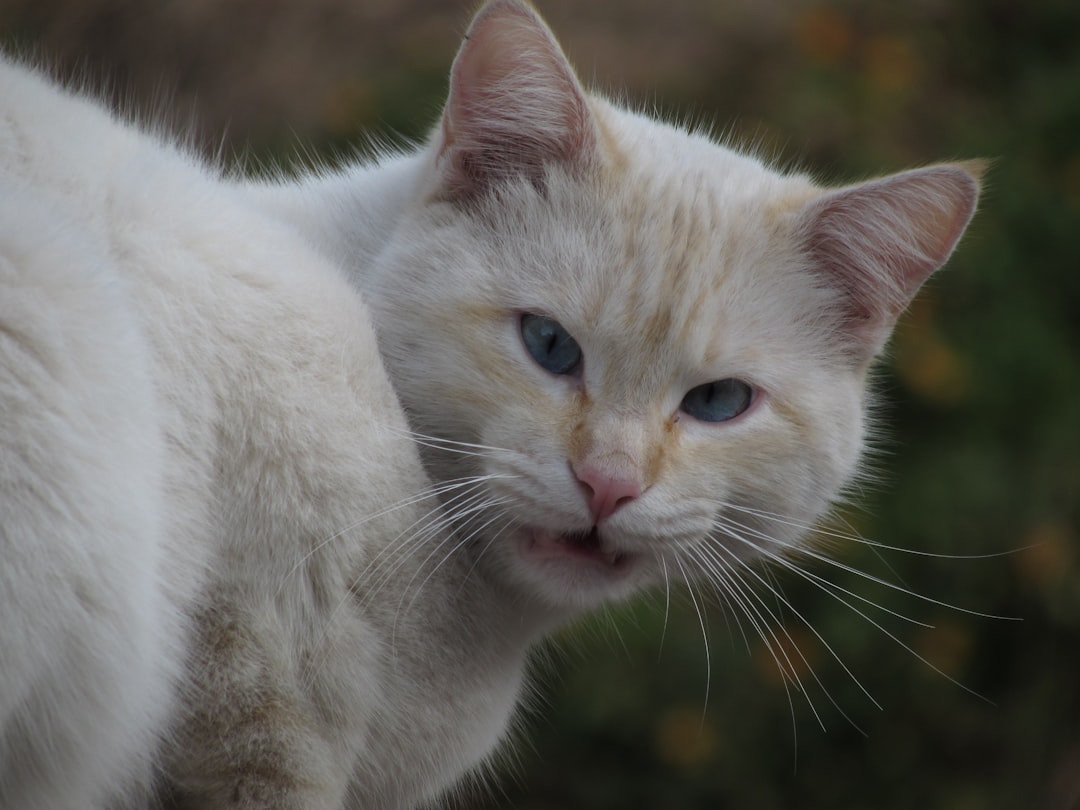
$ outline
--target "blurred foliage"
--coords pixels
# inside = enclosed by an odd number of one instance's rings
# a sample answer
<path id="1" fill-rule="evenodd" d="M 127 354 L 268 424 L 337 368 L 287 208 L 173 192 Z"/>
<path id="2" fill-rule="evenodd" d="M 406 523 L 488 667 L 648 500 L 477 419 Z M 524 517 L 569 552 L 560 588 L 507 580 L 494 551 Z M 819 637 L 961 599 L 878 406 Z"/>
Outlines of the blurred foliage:
<path id="1" fill-rule="evenodd" d="M 905 552 L 830 538 L 822 548 L 840 564 L 806 559 L 807 570 L 836 584 L 828 591 L 791 572 L 773 571 L 759 589 L 767 636 L 803 686 L 784 676 L 753 624 L 716 598 L 674 590 L 613 609 L 562 634 L 537 662 L 541 697 L 508 761 L 502 785 L 477 793 L 476 806 L 531 808 L 788 808 L 992 810 L 1080 808 L 1080 242 L 1080 5 L 1073 0 L 943 0 L 758 3 L 748 0 L 538 2 L 586 78 L 597 77 L 627 98 L 690 118 L 716 120 L 728 138 L 829 178 L 849 179 L 950 157 L 993 159 L 981 211 L 947 271 L 935 278 L 902 323 L 880 380 L 886 433 L 875 459 L 881 478 L 835 525 Z M 37 43 L 69 70 L 76 66 L 134 88 L 137 105 L 170 86 L 182 118 L 196 106 L 206 142 L 230 153 L 293 160 L 299 143 L 315 144 L 323 156 L 350 149 L 361 129 L 416 139 L 435 118 L 467 9 L 423 0 L 140 1 L 132 0 L 0 0 L 0 35 L 24 45 Z"/>

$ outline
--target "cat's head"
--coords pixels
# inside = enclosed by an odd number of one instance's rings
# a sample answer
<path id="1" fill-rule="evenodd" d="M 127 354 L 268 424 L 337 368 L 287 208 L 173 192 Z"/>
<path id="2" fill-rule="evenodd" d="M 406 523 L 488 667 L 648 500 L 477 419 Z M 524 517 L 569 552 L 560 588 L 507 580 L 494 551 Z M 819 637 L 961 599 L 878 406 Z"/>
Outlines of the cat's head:
<path id="1" fill-rule="evenodd" d="M 979 188 L 974 164 L 934 166 L 839 189 L 823 189 L 804 177 L 783 175 L 707 139 L 623 110 L 584 92 L 551 33 L 531 9 L 510 0 L 497 0 L 478 14 L 454 64 L 448 104 L 427 151 L 429 171 L 423 192 L 376 268 L 373 306 L 392 377 L 416 431 L 434 437 L 423 450 L 444 502 L 460 519 L 461 539 L 480 569 L 520 594 L 555 608 L 580 608 L 666 580 L 743 578 L 746 561 L 788 553 L 855 475 L 863 445 L 866 374 L 898 317 L 925 278 L 948 258 L 973 212 Z"/>

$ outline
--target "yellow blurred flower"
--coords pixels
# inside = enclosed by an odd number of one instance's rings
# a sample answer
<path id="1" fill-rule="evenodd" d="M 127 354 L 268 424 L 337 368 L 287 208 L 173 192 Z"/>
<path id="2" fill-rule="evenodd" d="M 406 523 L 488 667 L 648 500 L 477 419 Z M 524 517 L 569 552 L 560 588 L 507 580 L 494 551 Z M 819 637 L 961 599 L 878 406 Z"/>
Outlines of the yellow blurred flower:
<path id="1" fill-rule="evenodd" d="M 931 665 L 946 675 L 952 677 L 959 677 L 971 653 L 972 641 L 970 633 L 960 626 L 947 622 L 941 622 L 920 632 L 914 643 L 915 650 Z"/>
<path id="2" fill-rule="evenodd" d="M 373 82 L 360 77 L 356 77 L 333 84 L 326 93 L 324 104 L 323 124 L 328 132 L 335 135 L 344 135 L 356 132 L 370 124 L 375 117 L 377 102 L 377 93 Z"/>
<path id="3" fill-rule="evenodd" d="M 919 65 L 913 46 L 907 41 L 896 36 L 878 35 L 868 39 L 862 50 L 862 60 L 866 74 L 875 89 L 887 92 L 900 92 L 910 89 L 917 81 Z"/>
<path id="4" fill-rule="evenodd" d="M 835 64 L 842 61 L 850 53 L 854 37 L 850 22 L 838 11 L 832 8 L 812 8 L 805 11 L 796 23 L 796 41 L 801 51 L 812 60 L 822 64 Z"/>
<path id="5" fill-rule="evenodd" d="M 661 716 L 656 728 L 655 739 L 655 749 L 659 758 L 669 764 L 683 768 L 693 767 L 709 760 L 716 748 L 717 736 L 714 728 L 704 719 L 700 708 L 680 707 L 668 711 Z"/>
<path id="6" fill-rule="evenodd" d="M 794 681 L 801 681 L 808 676 L 819 658 L 819 641 L 808 629 L 796 627 L 773 627 L 775 638 L 770 634 L 768 645 L 761 641 L 754 653 L 754 660 L 764 681 L 778 688 Z"/>
<path id="7" fill-rule="evenodd" d="M 1024 537 L 1020 548 L 1011 558 L 1015 569 L 1022 579 L 1033 586 L 1042 587 L 1056 583 L 1070 570 L 1073 560 L 1073 539 L 1064 525 L 1056 522 L 1049 522 L 1034 525 Z"/>
<path id="8" fill-rule="evenodd" d="M 970 390 L 970 368 L 965 358 L 946 342 L 933 324 L 933 303 L 930 295 L 918 299 L 896 333 L 893 348 L 893 365 L 901 380 L 922 399 L 940 405 L 956 404 L 966 398 Z"/>

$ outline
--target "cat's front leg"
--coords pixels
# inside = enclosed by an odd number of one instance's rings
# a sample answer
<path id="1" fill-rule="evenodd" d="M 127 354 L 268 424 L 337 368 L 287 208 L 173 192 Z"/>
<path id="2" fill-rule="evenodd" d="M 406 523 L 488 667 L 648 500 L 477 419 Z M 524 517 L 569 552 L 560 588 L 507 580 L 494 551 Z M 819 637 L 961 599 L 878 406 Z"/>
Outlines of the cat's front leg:
<path id="1" fill-rule="evenodd" d="M 304 678 L 295 671 L 290 641 L 280 632 L 270 612 L 245 609 L 224 597 L 203 608 L 196 617 L 198 640 L 191 673 L 193 686 L 167 767 L 168 785 L 163 803 L 171 810 L 337 810 L 344 805 L 349 773 L 341 742 L 329 739 L 328 726 L 302 689 Z"/>

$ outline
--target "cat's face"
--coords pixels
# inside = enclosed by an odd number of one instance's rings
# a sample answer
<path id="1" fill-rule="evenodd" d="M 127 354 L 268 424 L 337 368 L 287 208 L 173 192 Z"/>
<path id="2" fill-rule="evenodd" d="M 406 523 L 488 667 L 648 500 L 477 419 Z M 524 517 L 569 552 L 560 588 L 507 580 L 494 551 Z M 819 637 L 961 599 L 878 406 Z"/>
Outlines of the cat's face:
<path id="1" fill-rule="evenodd" d="M 666 578 L 677 580 L 766 552 L 777 553 L 796 535 L 791 527 L 742 510 L 764 510 L 803 526 L 811 523 L 855 467 L 861 440 L 861 368 L 838 357 L 820 331 L 821 294 L 808 283 L 774 195 L 781 184 L 757 164 L 676 132 L 658 132 L 665 148 L 682 147 L 685 165 L 639 160 L 639 170 L 601 171 L 587 178 L 550 177 L 543 194 L 526 182 L 469 211 L 442 202 L 396 258 L 411 277 L 384 328 L 409 332 L 388 340 L 399 390 L 418 431 L 483 447 L 460 448 L 478 455 L 428 448 L 429 465 L 443 481 L 465 474 L 490 477 L 476 502 L 469 487 L 443 500 L 463 508 L 481 507 L 468 526 L 478 532 L 471 545 L 483 566 L 557 604 L 594 602 Z M 803 181 L 790 181 L 796 200 L 806 194 Z"/>
<path id="2" fill-rule="evenodd" d="M 974 204 L 974 182 L 954 167 L 939 177 L 906 176 L 828 194 L 800 177 L 784 177 L 713 143 L 584 97 L 543 25 L 515 3 L 497 3 L 482 13 L 455 67 L 455 84 L 442 129 L 432 146 L 433 184 L 378 269 L 374 308 L 390 370 L 416 431 L 437 438 L 422 449 L 449 513 L 459 515 L 459 541 L 486 574 L 549 607 L 579 608 L 664 581 L 745 579 L 747 561 L 788 553 L 855 472 L 861 450 L 865 372 L 907 297 L 951 249 Z M 530 75 L 549 92 L 539 113 L 522 82 Z M 485 92 L 500 101 L 497 121 L 483 104 Z"/>

